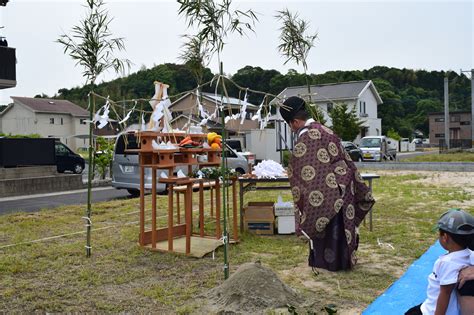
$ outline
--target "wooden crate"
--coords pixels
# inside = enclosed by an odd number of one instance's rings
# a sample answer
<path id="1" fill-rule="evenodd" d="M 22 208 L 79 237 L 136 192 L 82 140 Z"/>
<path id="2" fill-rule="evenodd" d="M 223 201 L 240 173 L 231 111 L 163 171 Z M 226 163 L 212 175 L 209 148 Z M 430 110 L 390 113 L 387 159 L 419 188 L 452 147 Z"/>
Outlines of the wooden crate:
<path id="1" fill-rule="evenodd" d="M 274 220 L 244 220 L 244 229 L 250 233 L 252 233 L 258 235 L 273 235 L 274 233 Z"/>
<path id="2" fill-rule="evenodd" d="M 244 209 L 244 219 L 248 221 L 261 220 L 270 221 L 274 221 L 274 202 L 249 202 Z"/>

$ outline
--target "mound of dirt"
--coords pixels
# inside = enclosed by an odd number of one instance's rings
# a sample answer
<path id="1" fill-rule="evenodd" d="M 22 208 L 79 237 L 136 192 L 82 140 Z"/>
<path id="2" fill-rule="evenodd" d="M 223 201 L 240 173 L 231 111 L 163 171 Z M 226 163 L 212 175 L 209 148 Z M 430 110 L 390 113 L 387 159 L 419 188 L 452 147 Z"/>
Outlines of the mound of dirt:
<path id="1" fill-rule="evenodd" d="M 286 308 L 287 304 L 295 306 L 299 304 L 300 300 L 295 291 L 283 283 L 273 271 L 264 267 L 259 262 L 244 264 L 238 268 L 235 273 L 219 286 L 209 291 L 207 297 L 212 309 L 218 313 L 241 313 L 245 314 L 252 313 L 261 313 L 268 309 Z"/>

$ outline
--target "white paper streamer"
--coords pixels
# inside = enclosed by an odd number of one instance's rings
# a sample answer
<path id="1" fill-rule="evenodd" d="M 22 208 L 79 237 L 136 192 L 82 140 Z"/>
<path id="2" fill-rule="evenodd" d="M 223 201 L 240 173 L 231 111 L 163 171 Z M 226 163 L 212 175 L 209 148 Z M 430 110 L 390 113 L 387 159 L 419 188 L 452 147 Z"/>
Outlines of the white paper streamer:
<path id="1" fill-rule="evenodd" d="M 244 98 L 243 105 L 242 105 L 240 114 L 241 120 L 240 124 L 242 125 L 243 124 L 246 117 L 247 101 L 247 90 L 246 90 Z"/>

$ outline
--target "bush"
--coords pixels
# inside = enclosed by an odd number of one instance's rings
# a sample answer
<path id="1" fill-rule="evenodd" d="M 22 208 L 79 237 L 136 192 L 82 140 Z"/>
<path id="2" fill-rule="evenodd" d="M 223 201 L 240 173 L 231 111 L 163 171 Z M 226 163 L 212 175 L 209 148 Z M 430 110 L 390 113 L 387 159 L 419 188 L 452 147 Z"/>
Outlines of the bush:
<path id="1" fill-rule="evenodd" d="M 113 157 L 114 143 L 107 141 L 104 137 L 99 137 L 96 139 L 97 149 L 94 161 L 98 168 L 99 173 L 102 178 L 105 178 L 106 173 L 111 164 Z"/>
<path id="2" fill-rule="evenodd" d="M 21 135 L 23 134 L 12 135 L 11 133 L 9 134 L 0 133 L 0 137 L 13 138 L 41 138 L 41 135 L 37 134 L 33 134 Z"/>
<path id="3" fill-rule="evenodd" d="M 283 150 L 283 162 L 282 160 L 283 167 L 288 167 L 290 158 L 291 156 L 291 152 L 289 150 L 285 150 L 284 152 Z"/>

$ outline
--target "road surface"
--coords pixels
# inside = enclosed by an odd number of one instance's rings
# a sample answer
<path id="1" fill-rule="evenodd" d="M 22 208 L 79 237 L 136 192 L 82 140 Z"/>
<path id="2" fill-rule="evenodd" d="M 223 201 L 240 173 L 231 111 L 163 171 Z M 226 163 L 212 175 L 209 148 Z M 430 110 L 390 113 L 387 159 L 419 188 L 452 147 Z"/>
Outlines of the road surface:
<path id="1" fill-rule="evenodd" d="M 65 205 L 80 204 L 87 204 L 87 189 L 82 189 L 80 190 L 70 191 L 35 195 L 0 198 L 0 215 L 18 212 L 34 212 L 46 208 L 53 208 Z M 99 187 L 92 190 L 92 203 L 123 198 L 131 198 L 126 190 L 117 190 L 111 187 Z"/>

